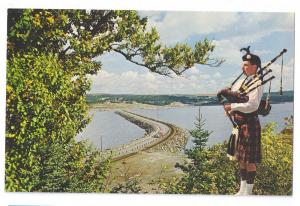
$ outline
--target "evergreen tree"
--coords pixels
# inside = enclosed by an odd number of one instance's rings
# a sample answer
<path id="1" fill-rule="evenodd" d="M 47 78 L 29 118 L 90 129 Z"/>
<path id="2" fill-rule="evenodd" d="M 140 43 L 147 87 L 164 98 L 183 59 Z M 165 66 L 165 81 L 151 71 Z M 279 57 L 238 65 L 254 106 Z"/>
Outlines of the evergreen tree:
<path id="1" fill-rule="evenodd" d="M 183 182 L 184 186 L 183 189 L 183 193 L 192 193 L 195 188 L 196 187 L 202 187 L 197 183 L 201 183 L 201 179 L 205 178 L 205 169 L 204 167 L 207 160 L 207 153 L 205 149 L 206 145 L 207 147 L 208 138 L 211 133 L 207 130 L 204 129 L 205 121 L 203 118 L 199 106 L 199 112 L 197 118 L 196 116 L 195 128 L 189 131 L 193 139 L 192 141 L 194 142 L 194 147 L 185 151 L 191 161 L 191 164 L 185 165 L 181 165 L 177 164 L 176 166 L 180 168 L 185 172 L 186 172 L 186 176 L 181 181 L 181 185 Z"/>
<path id="2" fill-rule="evenodd" d="M 189 131 L 191 136 L 193 137 L 193 140 L 192 140 L 195 144 L 194 149 L 201 151 L 207 146 L 208 138 L 212 132 L 204 129 L 205 123 L 205 121 L 202 116 L 201 111 L 199 106 L 199 112 L 197 117 L 196 118 L 196 122 L 194 123 L 195 127 L 195 128 Z"/>
<path id="3" fill-rule="evenodd" d="M 176 164 L 176 166 L 182 169 L 184 173 L 183 177 L 170 183 L 166 190 L 167 193 L 180 193 L 189 194 L 193 193 L 204 194 L 226 194 L 235 192 L 236 182 L 236 167 L 235 163 L 229 160 L 226 155 L 226 144 L 220 145 L 215 145 L 211 147 L 207 147 L 208 138 L 212 132 L 205 129 L 205 121 L 203 118 L 199 108 L 198 116 L 196 117 L 195 128 L 190 131 L 191 136 L 193 137 L 194 147 L 185 151 L 190 161 L 183 164 Z"/>

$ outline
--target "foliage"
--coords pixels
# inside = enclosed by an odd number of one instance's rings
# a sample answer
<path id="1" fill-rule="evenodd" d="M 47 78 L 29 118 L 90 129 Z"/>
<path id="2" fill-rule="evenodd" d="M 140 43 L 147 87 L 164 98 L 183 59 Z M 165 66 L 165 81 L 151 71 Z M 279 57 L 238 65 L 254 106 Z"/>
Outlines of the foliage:
<path id="1" fill-rule="evenodd" d="M 186 165 L 176 165 L 184 171 L 184 176 L 179 178 L 175 178 L 169 182 L 162 182 L 161 187 L 166 193 L 185 194 L 231 194 L 235 192 L 238 185 L 237 184 L 238 174 L 236 169 L 237 165 L 226 157 L 225 149 L 226 145 L 217 144 L 207 150 L 203 150 L 201 157 L 197 156 L 197 162 L 191 161 L 191 163 L 186 162 Z"/>
<path id="2" fill-rule="evenodd" d="M 49 192 L 104 192 L 107 190 L 106 185 L 107 184 L 106 179 L 109 174 L 109 168 L 110 164 L 109 159 L 102 158 L 100 153 L 86 146 L 85 142 L 73 142 L 66 144 L 60 144 L 56 142 L 45 148 L 46 151 L 42 151 L 44 155 L 42 161 L 43 163 L 41 172 L 29 183 L 33 185 L 32 191 Z"/>
<path id="3" fill-rule="evenodd" d="M 94 61 L 96 57 L 107 52 L 114 51 L 123 55 L 127 60 L 139 65 L 144 66 L 153 72 L 165 75 L 169 75 L 171 71 L 176 74 L 180 74 L 191 67 L 195 64 L 207 64 L 213 66 L 217 66 L 224 61 L 221 59 L 211 59 L 210 55 L 213 51 L 215 47 L 209 40 L 205 39 L 196 43 L 194 49 L 185 44 L 177 44 L 173 47 L 167 47 L 159 43 L 159 36 L 155 28 L 147 29 L 147 18 L 140 18 L 136 11 L 88 10 L 14 10 L 10 9 L 8 12 L 8 56 L 20 51 L 24 52 L 33 51 L 37 54 L 52 52 L 57 53 L 60 60 L 64 61 L 64 67 L 75 75 L 94 74 L 99 70 L 101 66 L 100 62 Z"/>
<path id="4" fill-rule="evenodd" d="M 206 39 L 197 43 L 193 49 L 184 44 L 177 44 L 173 47 L 166 47 L 159 43 L 159 36 L 155 29 L 147 30 L 147 18 L 140 18 L 136 11 L 84 10 L 56 10 L 24 9 L 8 9 L 7 40 L 6 135 L 6 152 L 5 187 L 7 191 L 100 191 L 108 170 L 108 160 L 103 159 L 98 152 L 91 152 L 84 143 L 76 143 L 74 138 L 89 122 L 86 100 L 86 94 L 91 85 L 88 75 L 96 74 L 101 68 L 101 63 L 96 58 L 105 53 L 113 51 L 120 53 L 129 61 L 147 68 L 154 72 L 164 75 L 168 75 L 172 73 L 180 74 L 197 63 L 217 66 L 223 61 L 210 59 L 210 54 L 214 49 L 214 45 Z"/>
<path id="5" fill-rule="evenodd" d="M 141 186 L 139 186 L 140 181 L 137 178 L 133 177 L 128 179 L 122 183 L 120 183 L 112 188 L 110 192 L 113 193 L 140 193 L 141 189 L 142 190 Z"/>
<path id="6" fill-rule="evenodd" d="M 92 152 L 82 143 L 75 143 L 74 136 L 88 123 L 87 114 L 87 108 L 84 97 L 77 95 L 78 87 L 64 71 L 60 65 L 57 58 L 54 54 L 42 54 L 38 57 L 28 53 L 14 55 L 8 60 L 7 85 L 7 105 L 6 128 L 6 189 L 9 191 L 99 191 L 108 170 L 108 164 L 105 164 L 105 160 L 96 152 Z"/>
<path id="7" fill-rule="evenodd" d="M 192 140 L 195 145 L 194 149 L 190 150 L 186 151 L 189 156 L 190 157 L 195 158 L 194 153 L 193 153 L 195 148 L 197 150 L 201 153 L 207 145 L 209 135 L 212 133 L 204 129 L 203 128 L 205 124 L 205 119 L 204 121 L 201 113 L 200 106 L 199 109 L 199 113 L 197 117 L 196 116 L 195 128 L 189 131 L 191 136 L 195 139 Z"/>
<path id="8" fill-rule="evenodd" d="M 292 133 L 287 134 L 285 133 L 275 134 L 274 129 L 276 125 L 275 123 L 270 123 L 264 128 L 262 132 L 263 138 L 262 142 L 263 152 L 263 157 L 262 164 L 259 165 L 257 175 L 257 182 L 254 189 L 256 194 L 271 195 L 292 195 L 293 159 L 292 160 L 293 152 L 293 148 Z"/>
<path id="9" fill-rule="evenodd" d="M 234 194 L 238 188 L 239 173 L 237 163 L 229 160 L 226 156 L 226 148 L 227 144 L 225 141 L 224 144 L 218 144 L 211 147 L 200 150 L 200 147 L 196 146 L 187 152 L 190 162 L 188 162 L 184 165 L 178 165 L 184 172 L 184 176 L 168 182 L 162 182 L 161 185 L 162 189 L 167 193 L 178 193 L 215 194 Z M 270 123 L 262 130 L 263 158 L 262 162 L 258 167 L 257 175 L 254 186 L 254 193 L 260 195 L 292 195 L 292 133 L 283 133 L 275 134 L 274 131 L 275 123 Z"/>
<path id="10" fill-rule="evenodd" d="M 110 186 L 109 192 L 112 193 L 141 193 L 142 187 L 140 186 L 141 180 L 140 175 L 138 174 L 133 174 L 129 165 L 127 165 L 125 161 L 122 161 L 122 167 L 121 167 L 117 169 L 118 175 L 115 177 L 113 178 L 119 179 L 117 182 L 117 184 L 114 183 L 110 184 L 111 188 Z"/>
<path id="11" fill-rule="evenodd" d="M 199 114 L 196 119 L 195 125 L 195 129 L 191 130 L 190 133 L 193 138 L 193 142 L 195 143 L 193 148 L 186 151 L 186 153 L 191 162 L 182 165 L 178 164 L 176 166 L 182 169 L 185 174 L 182 178 L 178 179 L 174 179 L 172 183 L 162 184 L 162 187 L 165 188 L 167 193 L 186 193 L 215 194 L 224 194 L 233 192 L 236 185 L 236 176 L 235 165 L 232 161 L 231 163 L 226 156 L 225 149 L 225 145 L 216 145 L 210 148 L 207 148 L 208 137 L 212 133 L 204 129 L 205 120 L 203 120 L 199 107 Z M 228 167 L 224 167 L 225 164 Z"/>

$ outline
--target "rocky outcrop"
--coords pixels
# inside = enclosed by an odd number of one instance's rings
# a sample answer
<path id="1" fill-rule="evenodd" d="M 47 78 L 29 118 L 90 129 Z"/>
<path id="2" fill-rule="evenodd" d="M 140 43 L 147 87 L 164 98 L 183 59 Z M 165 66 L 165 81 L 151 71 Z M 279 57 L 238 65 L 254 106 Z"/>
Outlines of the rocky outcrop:
<path id="1" fill-rule="evenodd" d="M 152 152 L 162 151 L 169 152 L 178 152 L 182 151 L 185 147 L 187 143 L 189 135 L 188 131 L 182 128 L 175 126 L 173 126 L 175 131 L 173 135 L 164 141 L 157 145 L 150 148 L 149 151 Z"/>

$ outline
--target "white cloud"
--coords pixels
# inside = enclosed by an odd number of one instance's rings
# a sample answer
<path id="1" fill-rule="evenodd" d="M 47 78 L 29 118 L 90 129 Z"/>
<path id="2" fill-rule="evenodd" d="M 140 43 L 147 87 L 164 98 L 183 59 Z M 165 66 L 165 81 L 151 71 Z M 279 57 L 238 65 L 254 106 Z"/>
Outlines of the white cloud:
<path id="1" fill-rule="evenodd" d="M 275 32 L 294 32 L 294 13 L 280 13 L 256 12 L 248 13 L 226 12 L 156 12 L 149 12 L 149 26 L 153 26 L 157 28 L 163 42 L 171 43 L 178 42 L 183 42 L 192 36 L 201 35 L 218 34 L 225 37 L 214 40 L 216 47 L 212 57 L 221 57 L 226 59 L 226 64 L 239 64 L 241 55 L 239 51 L 240 48 L 248 45 L 252 45 L 259 40 Z M 252 51 L 260 55 L 270 54 L 273 51 L 267 50 L 254 50 Z M 143 12 L 143 15 L 148 15 L 147 12 Z"/>
<path id="2" fill-rule="evenodd" d="M 294 13 L 266 13 L 268 12 L 261 13 L 257 12 L 249 13 L 225 12 L 176 12 L 139 12 L 144 16 L 149 16 L 149 22 L 148 20 L 149 27 L 156 27 L 160 35 L 163 42 L 171 43 L 184 41 L 185 40 L 193 35 L 202 35 L 224 33 L 237 33 L 238 36 L 243 36 L 248 34 L 249 36 L 256 35 L 257 31 L 259 31 L 259 38 L 262 34 L 267 35 L 273 32 L 294 31 Z M 254 40 L 258 38 L 253 38 Z M 252 32 L 255 31 L 255 34 Z"/>
<path id="3" fill-rule="evenodd" d="M 224 40 L 214 41 L 215 46 L 216 45 L 214 53 L 212 56 L 219 56 L 225 59 L 226 60 L 226 64 L 238 64 L 236 63 L 240 62 L 240 51 L 239 53 L 240 45 L 232 42 L 235 40 L 231 39 L 222 39 Z"/>
<path id="4" fill-rule="evenodd" d="M 246 34 L 237 36 L 233 36 L 229 38 L 220 40 L 217 40 L 213 41 L 216 46 L 216 47 L 213 54 L 212 53 L 212 57 L 221 57 L 225 59 L 226 60 L 226 64 L 239 65 L 241 62 L 241 55 L 240 48 L 244 47 L 248 45 L 253 45 L 257 41 L 261 39 L 266 36 L 270 35 L 270 30 L 261 30 L 261 31 L 251 34 Z M 275 52 L 273 51 L 264 49 L 260 50 L 253 48 L 252 52 L 260 56 L 265 55 L 269 55 Z"/>
<path id="5" fill-rule="evenodd" d="M 185 72 L 186 75 L 193 74 L 199 74 L 200 73 L 198 69 L 197 70 L 196 66 L 194 66 L 192 67 Z"/>
<path id="6" fill-rule="evenodd" d="M 250 31 L 254 29 L 256 30 L 260 30 L 269 31 L 270 33 L 274 32 L 293 31 L 294 31 L 294 14 L 292 13 L 270 13 L 266 12 L 262 13 L 255 12 L 251 13 L 245 13 L 243 18 L 244 24 L 243 23 L 244 27 L 242 28 Z"/>
<path id="7" fill-rule="evenodd" d="M 90 77 L 93 81 L 93 85 L 91 93 L 104 93 L 127 94 L 200 94 L 215 93 L 223 87 L 228 86 L 233 81 L 234 77 L 227 78 L 223 78 L 221 73 L 217 71 L 212 73 L 211 75 L 198 70 L 198 73 L 192 72 L 187 75 L 171 78 L 159 75 L 151 72 L 141 73 L 129 71 L 118 74 L 105 71 L 100 71 L 98 75 Z M 292 59 L 284 64 L 283 81 L 283 90 L 293 90 L 294 74 L 294 60 Z M 280 81 L 280 72 L 281 66 L 280 61 L 272 64 L 270 67 L 273 71 L 271 75 L 276 77 L 272 82 L 272 91 L 279 91 Z M 264 87 L 266 92 L 268 88 L 268 84 L 267 83 Z M 263 65 L 267 64 L 263 61 Z"/>
<path id="8" fill-rule="evenodd" d="M 156 76 L 152 73 L 148 72 L 145 74 L 143 74 L 141 75 L 143 79 L 147 80 L 149 82 L 155 81 L 156 80 Z"/>
<path id="9" fill-rule="evenodd" d="M 96 76 L 97 75 L 93 75 L 92 78 L 94 80 L 96 80 L 100 78 L 100 79 L 104 79 L 113 77 L 115 75 L 112 73 L 110 73 L 104 70 L 102 70 L 98 73 L 100 74 Z"/>
<path id="10" fill-rule="evenodd" d="M 167 12 L 163 19 L 156 17 L 161 15 L 159 12 L 156 16 L 151 13 L 149 20 L 149 27 L 156 27 L 160 35 L 163 42 L 171 43 L 183 41 L 192 35 L 207 34 L 214 32 L 215 33 L 224 31 L 232 24 L 236 23 L 237 19 L 237 13 L 211 12 Z"/>
<path id="11" fill-rule="evenodd" d="M 218 79 L 220 75 L 217 71 L 214 75 L 218 80 L 213 79 L 210 75 L 200 72 L 196 74 L 192 74 L 188 76 L 176 76 L 175 78 L 171 78 L 159 75 L 154 73 L 148 72 L 144 73 L 130 72 L 124 72 L 120 74 L 107 72 L 108 71 L 100 71 L 98 75 L 91 77 L 93 84 L 92 88 L 91 93 L 96 93 L 135 94 L 188 94 L 211 93 L 216 91 L 219 89 L 221 81 Z"/>
<path id="12" fill-rule="evenodd" d="M 124 80 L 131 79 L 136 79 L 138 77 L 138 73 L 136 72 L 130 71 L 126 71 L 128 72 L 123 72 L 121 75 L 121 79 L 126 79 Z"/>

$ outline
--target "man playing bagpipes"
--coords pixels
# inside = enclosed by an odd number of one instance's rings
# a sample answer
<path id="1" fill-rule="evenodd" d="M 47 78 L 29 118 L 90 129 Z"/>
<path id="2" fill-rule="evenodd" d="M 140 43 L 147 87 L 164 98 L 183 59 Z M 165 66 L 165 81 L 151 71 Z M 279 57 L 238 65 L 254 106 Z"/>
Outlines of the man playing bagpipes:
<path id="1" fill-rule="evenodd" d="M 227 152 L 231 159 L 236 159 L 239 163 L 241 181 L 240 185 L 240 189 L 237 195 L 251 195 L 254 184 L 254 180 L 256 175 L 256 165 L 261 162 L 262 157 L 261 150 L 261 127 L 258 114 L 267 115 L 270 111 L 271 107 L 268 100 L 266 101 L 262 100 L 263 92 L 263 84 L 275 78 L 274 75 L 266 80 L 262 79 L 273 70 L 265 69 L 287 50 L 285 49 L 266 66 L 262 68 L 260 57 L 250 52 L 250 47 L 241 49 L 241 51 L 246 51 L 246 54 L 242 58 L 242 69 L 243 73 L 233 82 L 230 88 L 226 88 L 217 93 L 220 101 L 224 105 L 224 109 L 233 124 L 233 131 L 228 144 L 228 148 Z M 225 99 L 230 103 L 225 103 Z M 240 79 L 243 74 L 244 78 Z M 270 93 L 270 87 L 269 89 L 269 95 Z"/>

